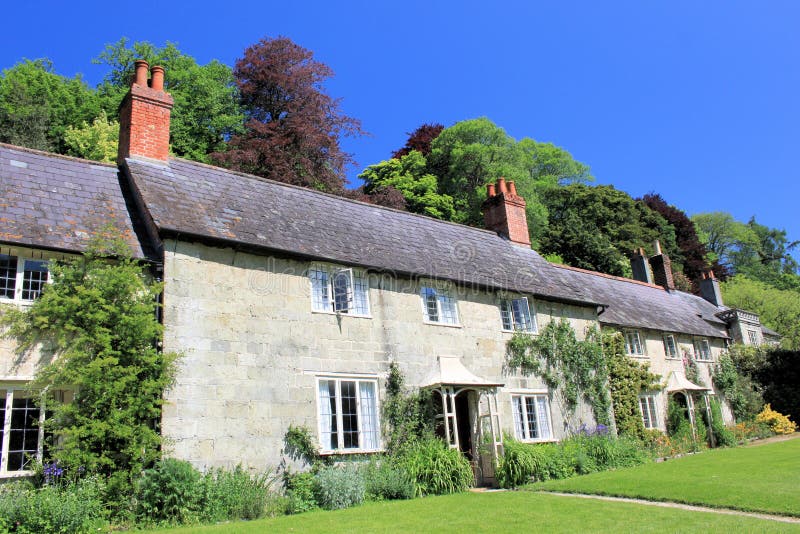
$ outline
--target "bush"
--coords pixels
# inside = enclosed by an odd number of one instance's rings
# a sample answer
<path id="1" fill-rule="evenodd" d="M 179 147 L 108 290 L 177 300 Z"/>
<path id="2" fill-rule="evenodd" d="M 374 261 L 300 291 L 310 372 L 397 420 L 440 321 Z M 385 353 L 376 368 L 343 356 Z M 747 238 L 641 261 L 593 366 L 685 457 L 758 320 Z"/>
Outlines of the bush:
<path id="1" fill-rule="evenodd" d="M 357 465 L 352 464 L 344 466 L 331 466 L 320 469 L 315 476 L 315 491 L 316 501 L 323 508 L 329 510 L 346 508 L 363 503 L 365 496 L 365 484 Z"/>
<path id="2" fill-rule="evenodd" d="M 414 497 L 415 491 L 415 484 L 410 475 L 402 468 L 385 459 L 380 462 L 370 462 L 363 467 L 361 473 L 365 483 L 367 500 L 379 500 L 410 499 Z"/>
<path id="3" fill-rule="evenodd" d="M 234 470 L 228 471 L 220 469 L 211 471 L 203 477 L 203 493 L 202 520 L 211 522 L 215 521 L 245 519 L 256 519 L 271 515 L 276 515 L 285 511 L 285 504 L 272 488 L 277 476 L 266 474 L 252 476 L 238 465 Z"/>
<path id="4" fill-rule="evenodd" d="M 514 488 L 533 481 L 541 481 L 549 478 L 549 474 L 545 467 L 546 461 L 544 446 L 533 446 L 514 440 L 506 439 L 504 443 L 504 455 L 500 458 L 496 471 L 496 476 L 499 486 L 506 488 Z"/>
<path id="5" fill-rule="evenodd" d="M 415 440 L 407 444 L 396 457 L 396 465 L 407 472 L 415 483 L 415 496 L 448 494 L 464 491 L 473 485 L 473 473 L 469 461 L 463 456 L 459 450 L 450 448 L 440 439 L 433 437 L 428 437 Z"/>
<path id="6" fill-rule="evenodd" d="M 737 441 L 733 431 L 726 427 L 723 418 L 719 401 L 715 398 L 712 398 L 708 401 L 710 402 L 711 414 L 712 418 L 711 423 L 711 427 L 716 446 L 721 447 L 735 446 Z"/>
<path id="7" fill-rule="evenodd" d="M 168 458 L 160 461 L 152 468 L 144 471 L 136 486 L 135 492 L 136 500 L 136 518 L 143 523 L 174 523 L 181 524 L 199 521 L 203 498 L 202 475 L 189 462 Z"/>
<path id="8" fill-rule="evenodd" d="M 287 508 L 287 513 L 292 514 L 302 513 L 308 511 L 318 508 L 318 505 L 315 494 L 315 479 L 313 474 L 309 472 L 297 473 L 287 473 L 285 477 L 286 494 L 288 499 Z"/>
<path id="9" fill-rule="evenodd" d="M 765 423 L 777 434 L 791 434 L 797 430 L 797 425 L 790 420 L 788 416 L 783 415 L 772 409 L 770 404 L 766 404 L 761 412 L 757 415 L 756 420 L 757 423 Z"/>
<path id="10" fill-rule="evenodd" d="M 107 514 L 102 499 L 104 485 L 95 478 L 87 478 L 75 483 L 61 486 L 45 486 L 36 490 L 26 483 L 13 483 L 0 487 L 0 531 L 5 532 L 11 531 L 19 533 L 82 533 L 95 532 L 105 528 Z"/>
<path id="11" fill-rule="evenodd" d="M 759 423 L 752 421 L 744 421 L 733 426 L 732 431 L 738 443 L 750 439 L 759 439 L 773 436 L 775 433 L 767 423 Z"/>

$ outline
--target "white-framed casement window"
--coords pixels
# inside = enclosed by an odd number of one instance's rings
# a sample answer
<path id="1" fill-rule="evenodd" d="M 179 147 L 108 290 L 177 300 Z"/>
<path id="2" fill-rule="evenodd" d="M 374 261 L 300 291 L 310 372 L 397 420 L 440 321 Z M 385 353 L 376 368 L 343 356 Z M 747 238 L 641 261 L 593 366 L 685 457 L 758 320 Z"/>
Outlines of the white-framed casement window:
<path id="1" fill-rule="evenodd" d="M 28 259 L 0 253 L 0 300 L 5 300 L 21 302 L 32 302 L 40 296 L 48 279 L 48 272 L 47 261 Z"/>
<path id="2" fill-rule="evenodd" d="M 643 346 L 639 332 L 634 330 L 625 332 L 625 346 L 627 355 L 641 356 L 645 355 Z"/>
<path id="3" fill-rule="evenodd" d="M 0 441 L 3 445 L 0 449 L 0 477 L 23 474 L 31 470 L 32 462 L 42 460 L 43 426 L 44 412 L 39 408 L 26 389 L 21 387 L 0 386 L 0 420 L 3 424 L 0 428 Z"/>
<path id="4" fill-rule="evenodd" d="M 644 426 L 647 429 L 653 429 L 658 428 L 658 416 L 656 406 L 656 396 L 652 394 L 639 395 L 639 404 Z"/>
<path id="5" fill-rule="evenodd" d="M 694 352 L 694 356 L 695 360 L 700 361 L 712 361 L 710 346 L 707 338 L 698 338 L 693 341 Z"/>
<path id="6" fill-rule="evenodd" d="M 673 359 L 679 359 L 678 346 L 674 334 L 664 334 L 662 338 L 663 340 L 664 350 L 666 358 Z"/>
<path id="7" fill-rule="evenodd" d="M 420 289 L 420 294 L 422 302 L 424 321 L 431 323 L 437 323 L 451 325 L 459 325 L 459 320 L 458 313 L 455 299 L 444 289 L 425 286 Z"/>
<path id="8" fill-rule="evenodd" d="M 750 345 L 758 345 L 761 343 L 760 342 L 757 330 L 748 329 L 747 332 L 748 337 Z"/>
<path id="9" fill-rule="evenodd" d="M 369 286 L 368 281 L 363 272 L 357 269 L 343 268 L 330 265 L 314 264 L 309 270 L 309 278 L 311 282 L 312 298 L 312 310 L 317 312 L 342 313 L 360 316 L 370 316 L 369 299 Z"/>
<path id="10" fill-rule="evenodd" d="M 548 397 L 546 393 L 539 394 L 512 394 L 512 413 L 516 439 L 523 441 L 543 441 L 552 440 L 552 429 Z"/>
<path id="11" fill-rule="evenodd" d="M 324 377 L 317 377 L 319 435 L 322 453 L 351 452 L 372 452 L 380 449 L 380 423 L 378 417 L 377 378 Z"/>
<path id="12" fill-rule="evenodd" d="M 507 298 L 501 299 L 499 304 L 503 331 L 516 331 L 534 333 L 538 330 L 535 319 L 535 315 L 531 312 L 528 300 L 525 296 L 518 298 Z"/>

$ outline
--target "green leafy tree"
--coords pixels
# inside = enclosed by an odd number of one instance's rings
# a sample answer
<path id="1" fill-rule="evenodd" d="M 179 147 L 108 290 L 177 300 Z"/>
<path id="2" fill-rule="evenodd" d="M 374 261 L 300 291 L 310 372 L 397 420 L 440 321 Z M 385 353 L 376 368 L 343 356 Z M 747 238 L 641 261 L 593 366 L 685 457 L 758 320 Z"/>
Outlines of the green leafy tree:
<path id="1" fill-rule="evenodd" d="M 758 314 L 762 323 L 782 335 L 781 345 L 787 349 L 800 349 L 800 293 L 793 290 L 784 290 L 773 287 L 761 281 L 753 280 L 742 275 L 738 275 L 721 284 L 723 300 L 727 306 L 747 310 Z"/>
<path id="2" fill-rule="evenodd" d="M 16 339 L 22 352 L 40 345 L 51 358 L 38 369 L 32 388 L 49 392 L 67 387 L 74 390 L 74 400 L 68 403 L 50 403 L 46 407 L 53 412 L 46 421 L 46 430 L 50 436 L 49 451 L 53 458 L 71 471 L 107 476 L 112 499 L 124 494 L 138 475 L 160 457 L 162 441 L 158 428 L 164 391 L 173 381 L 175 355 L 160 352 L 156 347 L 161 337 L 161 326 L 156 319 L 157 299 L 161 287 L 149 281 L 140 264 L 131 258 L 126 245 L 118 238 L 98 238 L 84 256 L 51 265 L 52 282 L 30 309 L 6 309 L 2 319 L 7 335 Z"/>
<path id="3" fill-rule="evenodd" d="M 439 194 L 436 176 L 425 172 L 426 162 L 424 156 L 417 150 L 413 150 L 397 159 L 393 158 L 371 166 L 364 170 L 358 177 L 365 181 L 364 190 L 368 195 L 381 188 L 392 187 L 398 190 L 405 198 L 408 211 L 446 220 L 452 220 L 454 215 L 453 199 L 448 195 Z"/>
<path id="4" fill-rule="evenodd" d="M 180 51 L 174 43 L 168 42 L 162 48 L 144 40 L 131 43 L 126 37 L 108 46 L 93 62 L 110 67 L 98 89 L 99 96 L 109 116 L 116 119 L 119 105 L 129 89 L 135 60 L 144 59 L 151 65 L 162 65 L 165 69 L 164 89 L 174 98 L 174 107 L 171 115 L 170 134 L 171 151 L 177 156 L 203 162 L 209 162 L 211 153 L 225 150 L 227 140 L 233 135 L 243 131 L 244 115 L 238 103 L 238 94 L 230 67 L 214 60 L 205 65 L 199 65 L 194 58 Z"/>
<path id="5" fill-rule="evenodd" d="M 550 188 L 545 198 L 549 216 L 549 224 L 541 240 L 541 251 L 546 254 L 557 254 L 569 264 L 578 267 L 621 276 L 631 276 L 629 257 L 633 250 L 639 247 L 650 248 L 656 239 L 660 240 L 662 248 L 669 256 L 672 262 L 673 271 L 681 271 L 683 258 L 677 246 L 674 228 L 658 213 L 611 186 L 599 186 L 593 187 L 583 184 L 571 184 L 564 187 Z"/>
<path id="6" fill-rule="evenodd" d="M 74 156 L 97 161 L 112 163 L 116 161 L 119 135 L 119 123 L 113 120 L 109 121 L 105 112 L 101 111 L 99 116 L 94 119 L 91 124 L 85 122 L 78 128 L 69 126 L 64 133 L 64 139 L 67 154 Z"/>
<path id="7" fill-rule="evenodd" d="M 78 127 L 84 122 L 89 122 L 99 114 L 100 106 L 97 96 L 78 75 L 70 79 L 55 73 L 51 61 L 47 59 L 24 60 L 13 67 L 5 70 L 0 78 L 0 141 L 27 147 L 64 153 L 66 148 L 63 137 L 65 131 L 69 126 Z"/>

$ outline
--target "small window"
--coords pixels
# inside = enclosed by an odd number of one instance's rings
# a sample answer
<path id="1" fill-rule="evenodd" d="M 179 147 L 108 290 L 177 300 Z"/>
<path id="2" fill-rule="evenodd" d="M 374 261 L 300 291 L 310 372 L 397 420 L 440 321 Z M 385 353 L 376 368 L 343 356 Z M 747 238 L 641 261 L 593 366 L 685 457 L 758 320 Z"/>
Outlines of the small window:
<path id="1" fill-rule="evenodd" d="M 312 287 L 312 310 L 317 311 L 369 316 L 368 282 L 361 271 L 352 269 L 318 265 L 309 269 L 309 277 Z"/>
<path id="2" fill-rule="evenodd" d="M 664 334 L 663 339 L 664 349 L 666 357 L 672 359 L 676 359 L 679 357 L 678 353 L 677 344 L 674 335 L 670 334 Z"/>
<path id="3" fill-rule="evenodd" d="M 500 301 L 500 308 L 502 324 L 502 330 L 507 331 L 536 332 L 536 325 L 530 310 L 527 298 L 523 297 L 515 299 L 504 299 Z"/>
<path id="4" fill-rule="evenodd" d="M 424 317 L 425 321 L 433 323 L 440 323 L 444 324 L 457 325 L 459 321 L 456 305 L 456 301 L 444 290 L 428 287 L 422 287 L 420 293 L 422 301 Z"/>
<path id="5" fill-rule="evenodd" d="M 373 379 L 321 378 L 318 382 L 318 411 L 321 448 L 325 452 L 348 451 L 374 451 L 379 449 L 379 425 L 377 403 L 377 381 Z"/>
<path id="6" fill-rule="evenodd" d="M 548 398 L 546 394 L 539 394 L 537 395 L 512 395 L 512 412 L 517 439 L 528 441 L 540 441 L 552 439 Z"/>
<path id="7" fill-rule="evenodd" d="M 640 356 L 644 354 L 643 346 L 641 342 L 640 336 L 638 331 L 629 331 L 625 333 L 626 350 L 627 354 Z"/>
<path id="8" fill-rule="evenodd" d="M 758 334 L 756 330 L 749 330 L 751 329 L 747 330 L 747 331 L 749 342 L 750 344 L 755 345 L 759 345 L 760 343 Z"/>
<path id="9" fill-rule="evenodd" d="M 658 422 L 656 406 L 655 395 L 641 395 L 639 398 L 640 409 L 645 429 L 653 429 L 658 428 Z"/>
<path id="10" fill-rule="evenodd" d="M 40 451 L 40 410 L 33 400 L 22 390 L 0 390 L 0 442 L 2 446 L 0 453 L 0 472 L 16 472 L 30 470 L 32 461 L 41 460 Z"/>
<path id="11" fill-rule="evenodd" d="M 709 343 L 707 339 L 703 338 L 701 339 L 694 339 L 694 356 L 696 360 L 701 361 L 711 361 L 711 353 Z"/>
<path id="12" fill-rule="evenodd" d="M 40 260 L 24 259 L 0 253 L 0 299 L 5 299 L 21 301 L 32 301 L 39 298 L 48 280 L 48 262 Z"/>

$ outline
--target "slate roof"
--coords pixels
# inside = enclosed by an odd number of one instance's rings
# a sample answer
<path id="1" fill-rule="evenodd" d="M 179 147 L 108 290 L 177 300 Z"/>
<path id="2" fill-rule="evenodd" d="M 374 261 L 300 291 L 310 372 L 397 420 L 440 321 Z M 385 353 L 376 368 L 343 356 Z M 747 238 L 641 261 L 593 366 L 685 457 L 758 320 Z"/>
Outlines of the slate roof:
<path id="1" fill-rule="evenodd" d="M 51 154 L 0 143 L 0 242 L 68 252 L 83 252 L 94 232 L 100 231 L 111 219 L 129 244 L 135 257 L 144 258 L 146 253 L 135 232 L 133 220 L 120 188 L 117 166 Z"/>
<path id="2" fill-rule="evenodd" d="M 600 323 L 624 327 L 642 328 L 693 335 L 723 338 L 728 338 L 725 322 L 714 315 L 725 309 L 714 305 L 699 296 L 676 290 L 668 291 L 660 286 L 561 265 L 552 265 L 557 269 L 564 280 L 571 280 L 571 284 L 583 286 L 592 300 L 608 304 L 607 308 L 599 317 Z"/>
<path id="3" fill-rule="evenodd" d="M 307 257 L 408 275 L 450 280 L 469 285 L 514 290 L 552 299 L 589 305 L 596 303 L 582 287 L 560 281 L 553 267 L 533 250 L 514 245 L 492 232 L 364 203 L 181 159 L 170 159 L 167 165 L 130 158 L 126 162 L 130 175 L 155 225 L 163 235 L 181 234 L 188 238 L 219 240 Z"/>

